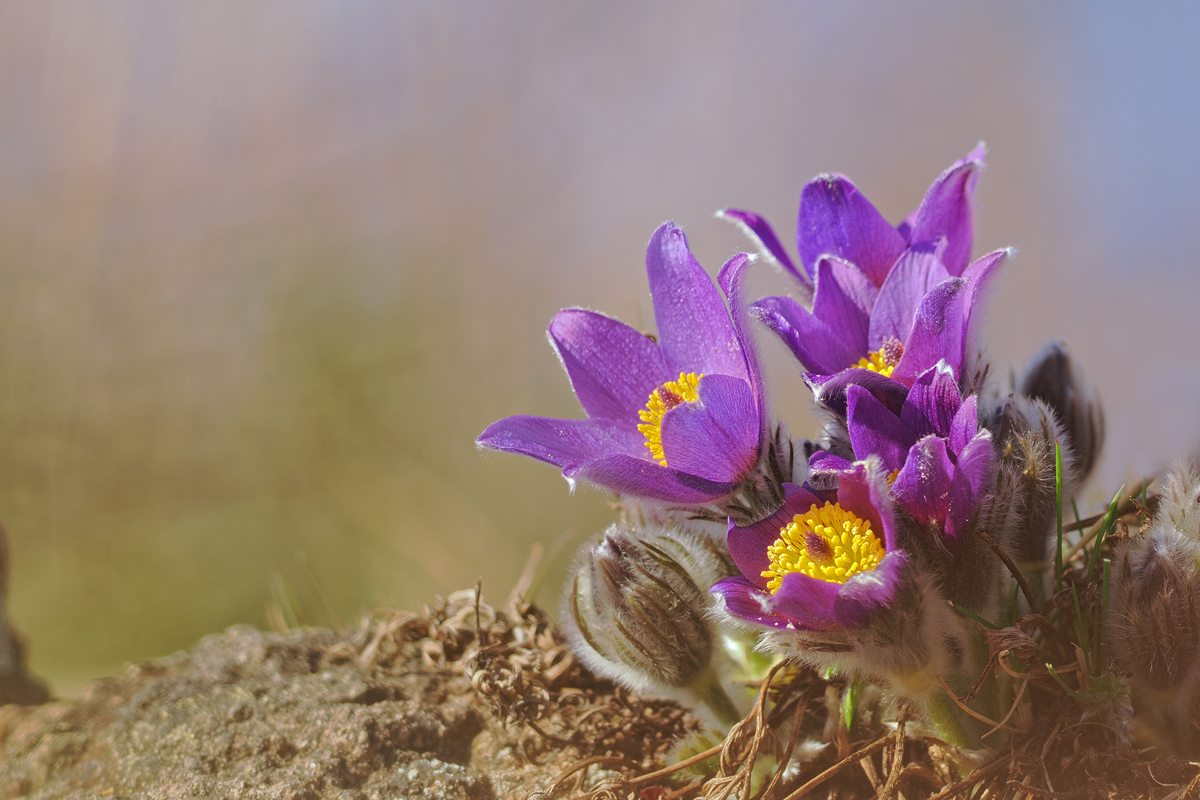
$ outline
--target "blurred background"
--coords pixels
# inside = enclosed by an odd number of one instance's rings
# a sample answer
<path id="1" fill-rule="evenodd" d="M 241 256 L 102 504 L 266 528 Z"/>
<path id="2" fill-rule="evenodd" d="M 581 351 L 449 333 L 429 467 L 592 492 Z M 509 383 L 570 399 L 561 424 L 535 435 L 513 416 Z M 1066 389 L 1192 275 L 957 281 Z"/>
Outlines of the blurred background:
<path id="1" fill-rule="evenodd" d="M 800 186 L 819 171 L 843 171 L 894 221 L 909 213 L 936 174 L 982 139 L 991 150 L 979 191 L 978 252 L 1015 244 L 1022 253 L 1001 278 L 984 328 L 1002 373 L 1027 361 L 1047 338 L 1064 337 L 1102 391 L 1109 419 L 1108 452 L 1080 510 L 1200 442 L 1200 264 L 1200 6 L 1186 3 L 1042 2 L 455 2 L 25 2 L 0 4 L 0 514 L 13 546 L 11 615 L 31 640 L 33 667 L 65 694 L 129 660 L 164 655 L 238 621 L 268 626 L 267 609 L 282 596 L 310 623 L 349 622 L 373 605 L 415 606 L 483 579 L 484 594 L 503 599 L 536 543 L 575 543 L 611 519 L 601 492 L 569 490 L 554 468 L 512 456 L 478 454 L 473 440 L 489 422 L 511 414 L 581 415 L 543 331 L 559 307 L 585 304 L 647 329 L 652 319 L 643 266 L 645 241 L 666 218 L 682 224 L 699 259 L 713 272 L 746 242 L 712 212 L 731 204 L 766 214 L 790 246 Z M 764 336 L 775 408 L 799 435 L 815 429 L 805 389 L 781 348 Z M 538 599 L 555 608 L 563 557 Z M 753 278 L 760 294 L 786 288 L 766 271 Z"/>

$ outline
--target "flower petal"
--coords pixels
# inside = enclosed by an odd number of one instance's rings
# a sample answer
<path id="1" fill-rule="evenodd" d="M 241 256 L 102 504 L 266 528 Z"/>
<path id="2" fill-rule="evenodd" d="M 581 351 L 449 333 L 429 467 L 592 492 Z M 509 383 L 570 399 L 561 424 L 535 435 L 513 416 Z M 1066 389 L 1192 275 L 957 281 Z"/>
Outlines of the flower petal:
<path id="1" fill-rule="evenodd" d="M 812 272 L 819 257 L 825 254 L 834 255 L 856 264 L 876 286 L 881 285 L 888 272 L 905 248 L 906 242 L 894 228 L 845 176 L 824 174 L 807 183 L 802 192 L 798 219 L 797 240 L 802 263 Z"/>
<path id="2" fill-rule="evenodd" d="M 961 276 L 970 259 L 974 233 L 973 210 L 973 195 L 979 175 L 984 166 L 985 149 L 981 143 L 965 158 L 957 162 L 939 176 L 930 187 L 917 211 L 913 215 L 908 239 L 911 243 L 932 242 L 944 236 L 947 242 L 944 258 L 945 266 L 951 275 Z"/>
<path id="3" fill-rule="evenodd" d="M 856 458 L 863 459 L 870 455 L 879 455 L 885 472 L 903 467 L 910 447 L 917 441 L 917 434 L 906 424 L 864 388 L 859 386 L 850 386 L 847 391 L 847 423 L 851 444 Z"/>
<path id="4" fill-rule="evenodd" d="M 807 630 L 828 631 L 838 628 L 834 608 L 838 592 L 842 585 L 818 579 L 800 572 L 793 572 L 783 576 L 780 586 L 767 603 L 768 609 L 788 617 L 795 622 L 796 627 Z"/>
<path id="5" fill-rule="evenodd" d="M 888 336 L 903 342 L 907 340 L 912 329 L 913 319 L 922 299 L 930 290 L 950 276 L 940 259 L 930 246 L 922 245 L 905 252 L 888 275 L 879 291 L 879 296 L 870 315 L 867 349 L 871 351 L 878 350 Z"/>
<path id="6" fill-rule="evenodd" d="M 962 402 L 951 423 L 948 441 L 950 452 L 957 456 L 975 436 L 979 429 L 977 411 L 977 395 L 971 395 Z"/>
<path id="7" fill-rule="evenodd" d="M 648 246 L 646 263 L 660 345 L 667 368 L 675 374 L 686 372 L 729 375 L 748 380 L 747 368 L 739 341 L 721 295 L 711 279 L 690 252 L 683 231 L 668 221 L 656 231 Z"/>
<path id="8" fill-rule="evenodd" d="M 490 425 L 477 439 L 477 444 L 486 448 L 525 455 L 561 467 L 566 471 L 592 460 L 617 453 L 638 457 L 647 452 L 642 435 L 635 430 L 631 432 L 606 420 L 571 420 L 522 415 L 505 418 Z"/>
<path id="9" fill-rule="evenodd" d="M 549 335 L 569 376 L 576 395 L 589 416 L 622 421 L 630 426 L 636 426 L 636 410 L 645 406 L 651 392 L 664 382 L 679 377 L 667 371 L 657 344 L 644 335 L 623 323 L 598 313 L 582 309 L 566 309 L 556 315 L 549 328 Z"/>
<path id="10" fill-rule="evenodd" d="M 831 374 L 836 373 L 857 362 L 865 351 L 860 351 L 840 336 L 834 329 L 811 314 L 790 297 L 771 296 L 762 298 L 750 306 L 750 314 L 764 324 L 779 336 L 805 368 L 818 374 Z"/>
<path id="11" fill-rule="evenodd" d="M 751 386 L 754 394 L 759 424 L 759 436 L 760 444 L 765 443 L 767 432 L 765 389 L 762 379 L 757 350 L 752 334 L 744 288 L 746 274 L 753 261 L 747 254 L 738 254 L 725 263 L 718 274 L 717 282 L 727 299 L 733 324 L 743 352 Z"/>
<path id="12" fill-rule="evenodd" d="M 959 452 L 957 467 L 951 484 L 946 527 L 947 539 L 954 540 L 964 532 L 971 517 L 979 506 L 985 492 L 994 480 L 998 462 L 990 430 L 983 429 Z"/>
<path id="13" fill-rule="evenodd" d="M 752 212 L 738 209 L 729 208 L 718 212 L 718 216 L 734 221 L 752 241 L 758 245 L 761 252 L 795 277 L 805 287 L 811 292 L 812 281 L 808 274 L 798 269 L 782 245 L 769 223 L 761 216 Z"/>
<path id="14" fill-rule="evenodd" d="M 827 451 L 820 450 L 813 453 L 809 460 L 809 467 L 812 472 L 842 472 L 853 468 L 853 463 L 845 458 L 836 455 Z"/>
<path id="15" fill-rule="evenodd" d="M 905 577 L 905 568 L 908 563 L 908 554 L 902 550 L 896 550 L 888 553 L 874 570 L 859 573 L 853 576 L 843 585 L 834 602 L 834 617 L 842 628 L 857 628 L 865 626 L 879 613 L 887 610 L 895 601 Z"/>
<path id="16" fill-rule="evenodd" d="M 831 374 L 822 375 L 807 373 L 803 376 L 805 381 L 813 392 L 816 403 L 844 418 L 847 413 L 847 391 L 850 386 L 860 386 L 868 391 L 898 417 L 907 396 L 908 389 L 905 385 L 891 378 L 866 369 L 854 368 Z"/>
<path id="17" fill-rule="evenodd" d="M 943 438 L 949 435 L 955 415 L 962 405 L 962 398 L 953 373 L 947 366 L 941 362 L 923 373 L 914 381 L 899 417 L 920 437 L 933 433 Z"/>
<path id="18" fill-rule="evenodd" d="M 892 487 L 892 493 L 898 504 L 923 526 L 935 524 L 943 531 L 949 507 L 951 483 L 955 468 L 949 457 L 944 439 L 935 435 L 930 435 L 919 440 L 908 453 L 906 462 L 900 471 Z"/>
<path id="19" fill-rule="evenodd" d="M 859 268 L 851 263 L 832 256 L 822 256 L 817 263 L 817 278 L 813 306 L 813 316 L 824 323 L 861 358 L 867 352 L 868 329 L 872 311 L 879 291 Z"/>
<path id="20" fill-rule="evenodd" d="M 789 483 L 783 483 L 785 502 L 775 513 L 749 526 L 739 528 L 730 522 L 727 535 L 727 545 L 732 559 L 740 571 L 758 586 L 765 588 L 767 581 L 761 575 L 771 564 L 766 550 L 780 538 L 780 531 L 793 521 L 794 516 L 808 511 L 814 505 L 821 506 L 824 502 L 805 488 Z"/>
<path id="21" fill-rule="evenodd" d="M 726 611 L 736 617 L 754 623 L 779 628 L 794 627 L 793 622 L 784 616 L 763 608 L 772 595 L 741 576 L 734 576 L 720 580 L 710 588 L 710 592 L 722 596 Z"/>
<path id="22" fill-rule="evenodd" d="M 651 461 L 622 454 L 609 456 L 587 462 L 572 470 L 564 470 L 565 476 L 583 479 L 622 494 L 659 501 L 692 505 L 706 504 L 725 496 L 735 488 L 735 484 L 716 483 L 699 477 L 677 472 Z"/>
<path id="23" fill-rule="evenodd" d="M 957 376 L 964 356 L 966 332 L 972 294 L 968 279 L 952 278 L 941 283 L 924 297 L 914 318 L 914 324 L 903 354 L 891 376 L 895 379 L 910 386 L 917 376 L 944 360 Z"/>
<path id="24" fill-rule="evenodd" d="M 732 483 L 741 480 L 753 467 L 758 458 L 760 425 L 756 399 L 747 381 L 723 375 L 706 375 L 700 381 L 698 389 L 699 403 L 683 403 L 665 413 L 662 423 L 662 444 L 665 461 L 671 469 L 720 483 Z"/>
<path id="25" fill-rule="evenodd" d="M 898 531 L 895 521 L 891 494 L 883 473 L 881 462 L 877 456 L 872 456 L 863 461 L 855 462 L 852 470 L 839 475 L 835 501 L 845 509 L 871 521 L 874 531 L 881 532 L 886 551 L 890 552 L 898 547 Z"/>

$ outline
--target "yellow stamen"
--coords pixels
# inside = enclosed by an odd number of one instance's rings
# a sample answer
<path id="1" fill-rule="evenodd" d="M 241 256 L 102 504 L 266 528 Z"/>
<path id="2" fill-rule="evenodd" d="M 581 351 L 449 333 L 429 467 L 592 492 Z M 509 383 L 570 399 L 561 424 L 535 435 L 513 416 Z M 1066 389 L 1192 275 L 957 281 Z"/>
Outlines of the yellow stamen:
<path id="1" fill-rule="evenodd" d="M 773 594 L 778 590 L 786 573 L 800 572 L 827 582 L 844 583 L 855 574 L 874 570 L 886 554 L 883 545 L 872 530 L 870 521 L 862 519 L 838 505 L 826 502 L 822 509 L 813 504 L 807 513 L 795 515 L 792 522 L 780 530 L 779 538 L 768 549 L 771 568 L 761 573 L 768 581 L 767 587 Z"/>
<path id="2" fill-rule="evenodd" d="M 856 366 L 878 373 L 889 378 L 904 352 L 904 344 L 894 337 L 887 337 L 878 351 L 871 352 L 865 357 L 861 358 Z"/>
<path id="3" fill-rule="evenodd" d="M 661 433 L 663 417 L 667 411 L 685 402 L 699 402 L 698 385 L 703 374 L 681 372 L 678 380 L 666 382 L 651 393 L 646 408 L 638 412 L 643 424 L 637 428 L 645 437 L 645 445 L 650 451 L 654 459 L 662 466 L 668 466 L 662 446 Z"/>

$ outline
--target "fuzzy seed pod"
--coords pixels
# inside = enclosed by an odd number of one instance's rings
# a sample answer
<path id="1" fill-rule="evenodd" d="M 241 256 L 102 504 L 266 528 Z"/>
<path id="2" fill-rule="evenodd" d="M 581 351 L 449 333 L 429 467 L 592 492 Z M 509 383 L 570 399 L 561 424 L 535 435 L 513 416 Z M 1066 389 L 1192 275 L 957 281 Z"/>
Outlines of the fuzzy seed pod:
<path id="1" fill-rule="evenodd" d="M 1163 479 L 1158 512 L 1158 516 L 1164 523 L 1168 522 L 1182 535 L 1194 541 L 1200 541 L 1200 475 L 1193 464 L 1178 464 Z"/>
<path id="2" fill-rule="evenodd" d="M 1077 478 L 1081 482 L 1086 479 L 1099 458 L 1105 435 L 1104 413 L 1098 395 L 1069 354 L 1064 343 L 1052 340 L 1027 366 L 1018 386 L 1019 393 L 1044 402 L 1053 410 L 1064 430 L 1068 444 L 1073 452 Z"/>
<path id="3" fill-rule="evenodd" d="M 1150 530 L 1126 541 L 1115 554 L 1114 564 L 1115 572 L 1110 593 L 1111 611 L 1108 618 L 1108 644 L 1118 666 L 1147 688 L 1158 691 L 1177 690 L 1194 684 L 1200 664 L 1200 544 L 1176 530 L 1169 517 L 1161 516 Z"/>
<path id="4" fill-rule="evenodd" d="M 574 576 L 568 586 L 563 617 L 572 648 L 592 671 L 635 690 L 654 690 L 671 695 L 673 689 L 689 688 L 708 670 L 713 655 L 715 635 L 707 615 L 712 605 L 707 587 L 735 571 L 722 542 L 667 527 L 629 533 L 613 525 L 598 542 L 585 546 L 573 570 Z"/>

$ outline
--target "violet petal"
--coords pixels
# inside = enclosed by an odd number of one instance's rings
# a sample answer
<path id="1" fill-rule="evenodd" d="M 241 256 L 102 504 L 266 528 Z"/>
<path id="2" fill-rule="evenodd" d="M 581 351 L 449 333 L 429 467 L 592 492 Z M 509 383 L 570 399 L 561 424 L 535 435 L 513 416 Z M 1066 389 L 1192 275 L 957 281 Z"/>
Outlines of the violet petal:
<path id="1" fill-rule="evenodd" d="M 760 249 L 801 282 L 802 285 L 811 289 L 813 281 L 808 274 L 797 269 L 794 263 L 784 248 L 767 220 L 759 215 L 749 211 L 731 208 L 721 211 L 718 215 L 732 220 L 742 228 L 746 235 L 758 244 Z"/>
<path id="2" fill-rule="evenodd" d="M 756 403 L 760 445 L 765 442 L 767 434 L 765 387 L 762 380 L 758 357 L 749 319 L 749 309 L 746 301 L 744 287 L 746 274 L 753 261 L 747 254 L 738 254 L 727 261 L 722 267 L 718 275 L 717 283 L 727 298 L 734 327 L 742 349 Z"/>
<path id="3" fill-rule="evenodd" d="M 651 461 L 626 455 L 610 455 L 583 464 L 571 471 L 564 470 L 565 476 L 581 478 L 619 493 L 672 503 L 693 504 L 706 504 L 725 496 L 735 488 L 736 484 L 712 482 L 699 477 L 677 472 Z"/>
<path id="4" fill-rule="evenodd" d="M 867 625 L 875 615 L 890 608 L 897 596 L 905 576 L 905 568 L 908 562 L 908 556 L 902 549 L 887 553 L 875 570 L 858 573 L 847 580 L 836 597 L 834 604 L 834 617 L 842 628 L 858 628 Z"/>
<path id="5" fill-rule="evenodd" d="M 668 369 L 675 375 L 684 372 L 728 375 L 748 379 L 744 356 L 731 320 L 717 287 L 690 252 L 683 231 L 668 221 L 657 230 L 648 245 L 646 263 L 660 346 Z"/>
<path id="6" fill-rule="evenodd" d="M 888 272 L 905 248 L 906 242 L 894 228 L 845 176 L 824 174 L 807 183 L 802 192 L 798 217 L 797 240 L 801 261 L 811 273 L 819 257 L 827 253 L 854 263 L 877 286 L 881 285 Z"/>
<path id="7" fill-rule="evenodd" d="M 934 287 L 951 276 L 932 249 L 914 249 L 905 252 L 888 275 L 879 291 L 879 296 L 870 317 L 867 350 L 877 351 L 888 336 L 904 342 L 908 340 L 916 311 L 923 297 Z"/>
<path id="8" fill-rule="evenodd" d="M 747 381 L 725 375 L 706 375 L 698 382 L 699 403 L 683 403 L 667 411 L 662 420 L 661 436 L 664 458 L 672 469 L 719 483 L 738 482 L 753 468 L 758 456 L 760 427 L 756 398 Z"/>
<path id="9" fill-rule="evenodd" d="M 909 452 L 905 463 L 892 486 L 892 493 L 898 504 L 924 526 L 936 523 L 943 529 L 949 507 L 951 483 L 955 468 L 949 457 L 944 439 L 934 434 L 923 438 L 914 445 Z"/>
<path id="10" fill-rule="evenodd" d="M 793 521 L 795 515 L 809 511 L 813 505 L 822 506 L 824 502 L 803 487 L 784 482 L 784 502 L 780 509 L 766 518 L 746 527 L 738 527 L 730 523 L 727 535 L 727 544 L 732 559 L 741 572 L 757 585 L 765 587 L 766 580 L 760 574 L 769 568 L 770 562 L 767 550 L 780 536 L 780 531 Z"/>
<path id="11" fill-rule="evenodd" d="M 863 387 L 851 386 L 847 391 L 847 423 L 851 444 L 856 458 L 861 459 L 873 454 L 879 456 L 886 472 L 897 469 L 903 465 L 909 449 L 917 440 L 917 434 L 906 424 Z"/>
<path id="12" fill-rule="evenodd" d="M 975 436 L 978 431 L 977 402 L 977 395 L 972 395 L 965 399 L 952 420 L 948 437 L 950 452 L 957 456 Z"/>
<path id="13" fill-rule="evenodd" d="M 589 419 L 583 420 L 561 419 L 522 415 L 505 418 L 493 423 L 478 437 L 477 444 L 490 449 L 522 454 L 567 469 L 571 469 L 585 462 L 614 453 L 638 456 L 646 452 L 642 435 L 614 425 L 611 421 Z"/>
<path id="14" fill-rule="evenodd" d="M 726 609 L 731 615 L 753 623 L 784 629 L 794 627 L 792 621 L 782 615 L 766 610 L 763 605 L 769 601 L 770 594 L 741 576 L 733 576 L 719 581 L 711 587 L 710 592 L 721 596 L 724 600 Z"/>
<path id="15" fill-rule="evenodd" d="M 658 347 L 652 340 L 625 324 L 598 313 L 581 309 L 566 309 L 556 315 L 549 328 L 549 334 L 567 372 L 576 395 L 589 416 L 623 421 L 630 425 L 636 425 L 636 410 L 645 406 L 651 393 L 664 382 L 679 377 L 668 372 Z"/>
<path id="16" fill-rule="evenodd" d="M 842 472 L 853 468 L 853 463 L 842 457 L 823 450 L 813 453 L 809 460 L 809 465 L 810 471 L 817 472 L 824 472 L 828 471 L 837 472 Z"/>
<path id="17" fill-rule="evenodd" d="M 951 275 L 961 275 L 969 262 L 974 238 L 973 195 L 980 172 L 984 165 L 984 150 L 980 145 L 965 158 L 955 163 L 935 180 L 912 219 L 908 240 L 912 243 L 933 241 L 941 237 L 946 237 L 947 245 L 944 257 L 945 265 Z"/>
<path id="18" fill-rule="evenodd" d="M 826 325 L 855 352 L 865 354 L 867 350 L 868 328 L 871 315 L 879 291 L 859 268 L 851 263 L 832 256 L 824 256 L 818 259 L 816 273 L 817 278 L 812 314 Z"/>
<path id="19" fill-rule="evenodd" d="M 881 531 L 886 551 L 890 552 L 898 547 L 898 531 L 895 521 L 892 497 L 878 458 L 872 455 L 867 460 L 854 463 L 852 471 L 839 475 L 836 501 L 844 508 L 864 519 L 869 519 L 878 536 Z"/>
<path id="20" fill-rule="evenodd" d="M 968 279 L 952 278 L 941 283 L 925 296 L 916 313 L 912 330 L 900 360 L 892 374 L 893 379 L 910 385 L 917 376 L 944 360 L 957 376 L 963 359 L 971 293 Z"/>
<path id="21" fill-rule="evenodd" d="M 863 354 L 840 336 L 838 332 L 803 308 L 790 297 L 769 296 L 761 299 L 752 304 L 749 310 L 752 316 L 762 322 L 779 337 L 806 369 L 820 374 L 831 374 L 836 373 L 857 362 Z"/>
<path id="22" fill-rule="evenodd" d="M 983 429 L 959 452 L 957 465 L 950 489 L 946 529 L 947 539 L 954 539 L 961 535 L 978 507 L 985 492 L 994 480 L 998 463 L 991 434 L 987 429 Z"/>
<path id="23" fill-rule="evenodd" d="M 798 628 L 810 630 L 832 630 L 838 627 L 834 611 L 834 604 L 842 584 L 834 583 L 818 579 L 800 572 L 793 572 L 783 576 L 780 586 L 768 602 L 768 609 L 793 619 Z"/>
<path id="24" fill-rule="evenodd" d="M 849 387 L 857 385 L 867 390 L 889 410 L 899 416 L 909 390 L 904 384 L 876 372 L 860 368 L 853 368 L 830 374 L 807 373 L 803 376 L 806 383 L 812 390 L 817 403 L 841 417 L 845 417 L 847 413 L 847 400 L 846 393 Z"/>
<path id="25" fill-rule="evenodd" d="M 953 374 L 944 364 L 939 364 L 919 375 L 914 382 L 899 418 L 904 422 L 920 437 L 933 433 L 943 438 L 949 435 L 953 420 L 962 403 L 962 398 Z"/>

